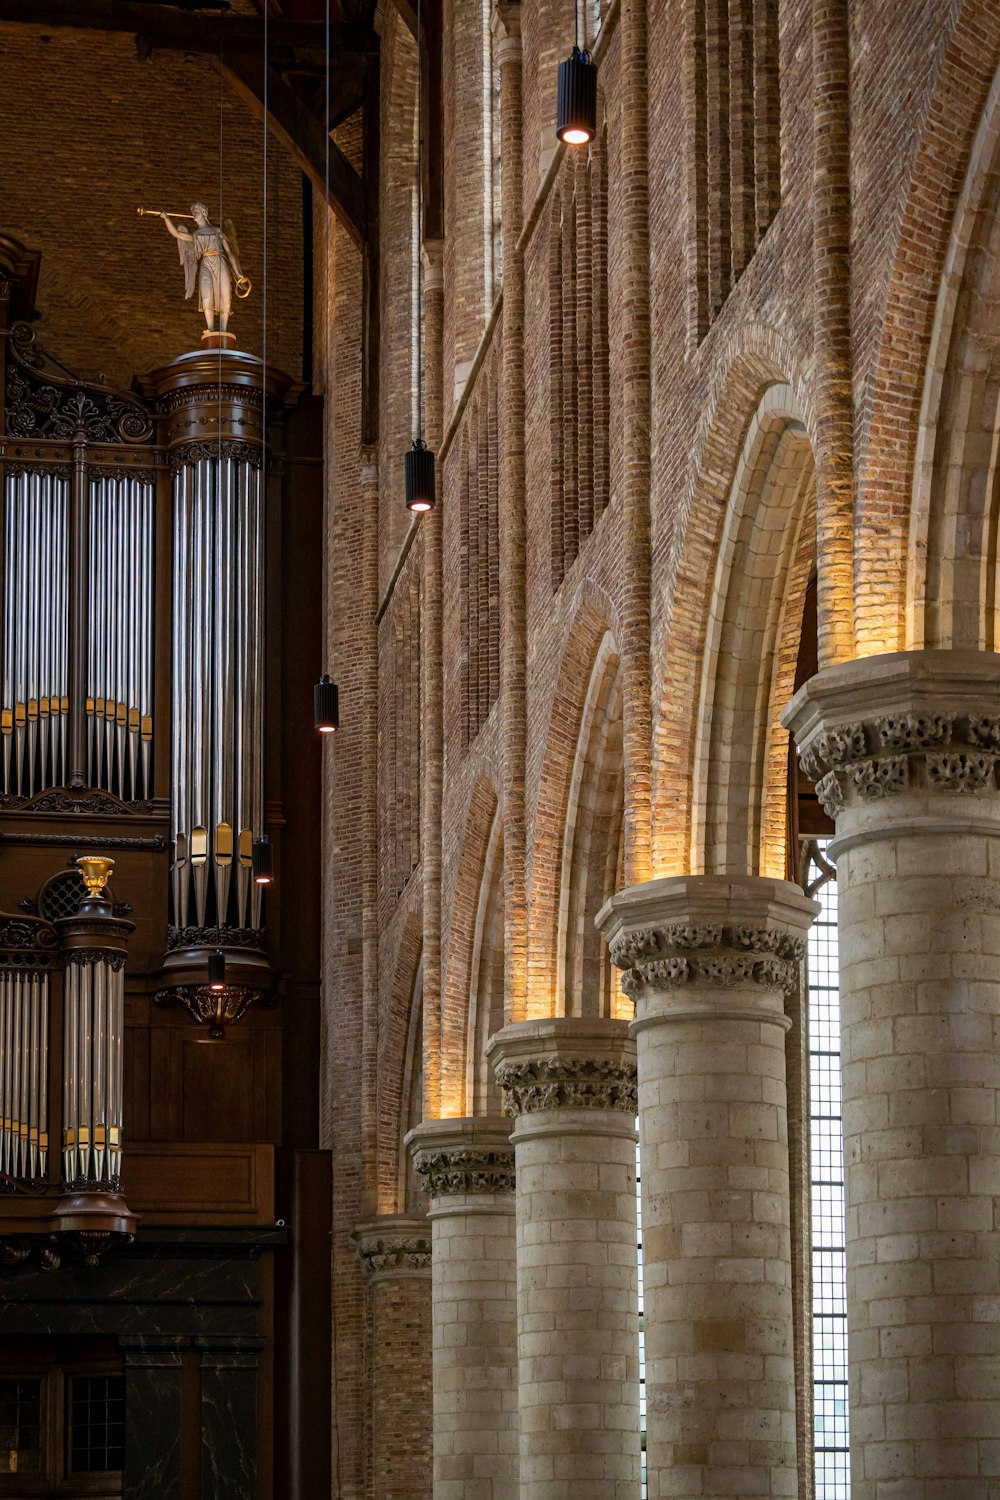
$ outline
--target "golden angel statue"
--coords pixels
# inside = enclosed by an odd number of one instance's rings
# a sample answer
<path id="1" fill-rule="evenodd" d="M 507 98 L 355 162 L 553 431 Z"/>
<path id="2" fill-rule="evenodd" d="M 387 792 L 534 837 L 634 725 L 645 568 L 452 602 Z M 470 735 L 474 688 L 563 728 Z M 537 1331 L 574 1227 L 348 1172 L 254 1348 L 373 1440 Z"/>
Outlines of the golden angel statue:
<path id="1" fill-rule="evenodd" d="M 218 318 L 218 333 L 226 333 L 231 309 L 233 290 L 240 299 L 250 294 L 251 282 L 244 274 L 240 265 L 238 244 L 232 220 L 224 217 L 221 227 L 211 224 L 207 206 L 196 202 L 188 215 L 140 209 L 140 214 L 152 214 L 162 218 L 169 232 L 177 240 L 181 263 L 184 269 L 186 298 L 191 298 L 197 285 L 200 309 L 206 320 L 206 335 L 216 332 L 215 318 Z M 180 228 L 174 220 L 189 217 L 194 221 L 193 229 Z"/>

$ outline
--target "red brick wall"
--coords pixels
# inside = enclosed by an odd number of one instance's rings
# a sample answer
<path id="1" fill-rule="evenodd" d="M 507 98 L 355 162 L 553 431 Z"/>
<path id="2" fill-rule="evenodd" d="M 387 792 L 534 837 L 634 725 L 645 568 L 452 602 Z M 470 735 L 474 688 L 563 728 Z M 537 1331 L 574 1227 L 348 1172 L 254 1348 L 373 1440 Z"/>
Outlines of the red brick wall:
<path id="1" fill-rule="evenodd" d="M 192 201 L 204 200 L 214 215 L 223 183 L 223 212 L 236 224 L 243 266 L 255 285 L 249 300 L 236 303 L 230 324 L 241 348 L 260 353 L 263 305 L 263 130 L 206 59 L 164 50 L 141 62 L 130 35 L 0 26 L 0 95 L 5 103 L 0 138 L 0 231 L 43 253 L 38 298 L 38 338 L 77 375 L 128 387 L 133 377 L 199 345 L 203 323 L 195 297 L 187 303 L 177 249 L 159 220 L 137 217 L 137 206 L 187 212 Z M 268 150 L 268 358 L 299 379 L 302 359 L 302 175 L 273 139 Z"/>

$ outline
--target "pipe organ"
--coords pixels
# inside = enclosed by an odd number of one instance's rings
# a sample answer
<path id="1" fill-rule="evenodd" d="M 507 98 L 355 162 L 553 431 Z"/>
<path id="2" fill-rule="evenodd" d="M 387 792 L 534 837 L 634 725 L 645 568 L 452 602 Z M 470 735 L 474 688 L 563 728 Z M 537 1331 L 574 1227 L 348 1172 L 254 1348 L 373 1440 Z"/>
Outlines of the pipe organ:
<path id="1" fill-rule="evenodd" d="M 47 1472 L 19 1464 L 36 1490 L 133 1495 L 155 1483 L 163 1497 L 215 1492 L 221 1474 L 237 1475 L 241 1500 L 329 1493 L 329 1255 L 304 1226 L 332 1222 L 330 1155 L 319 1148 L 321 754 L 312 723 L 313 686 L 323 669 L 323 402 L 219 337 L 135 379 L 129 391 L 77 379 L 39 347 L 32 322 L 39 256 L 0 233 L 0 1372 L 42 1392 L 38 1450 Z M 126 1438 L 117 1473 L 65 1473 L 75 1384 L 88 1357 L 103 1388 L 120 1369 Z M 264 890 L 253 881 L 252 840 L 267 833 L 275 882 Z"/>
<path id="2" fill-rule="evenodd" d="M 49 974 L 44 971 L 0 967 L 0 1174 L 27 1184 L 46 1177 L 48 1154 Z"/>
<path id="3" fill-rule="evenodd" d="M 66 781 L 67 725 L 69 711 L 70 487 L 67 472 L 8 465 L 5 472 L 2 596 L 3 600 L 2 699 L 0 706 L 0 739 L 2 743 L 2 789 L 5 794 L 26 797 Z"/>
<path id="4" fill-rule="evenodd" d="M 62 1184 L 65 1193 L 53 1212 L 55 1231 L 79 1235 L 92 1254 L 94 1235 L 131 1234 L 135 1222 L 121 1196 L 122 1138 L 124 1085 L 124 975 L 128 937 L 135 925 L 117 915 L 104 889 L 115 860 L 98 856 L 77 857 L 87 893 L 75 914 L 56 921 L 64 957 L 63 1018 Z"/>
<path id="5" fill-rule="evenodd" d="M 213 1035 L 240 1018 L 255 997 L 272 989 L 262 934 L 262 895 L 252 878 L 252 844 L 264 828 L 265 573 L 267 486 L 265 435 L 268 417 L 288 390 L 288 379 L 242 351 L 221 348 L 184 355 L 148 378 L 147 387 L 161 415 L 170 468 L 173 524 L 171 785 L 171 929 L 159 1002 L 181 1001 L 200 1024 L 210 1024 Z M 218 949 L 226 953 L 227 977 L 223 1004 L 206 987 L 208 954 Z"/>
<path id="6" fill-rule="evenodd" d="M 152 795 L 154 599 L 153 553 L 155 529 L 155 488 L 151 472 L 124 475 L 99 468 L 89 474 L 87 533 L 87 573 L 92 591 L 87 623 L 87 669 L 85 687 L 87 785 L 111 791 L 124 801 L 147 801 Z"/>
<path id="7" fill-rule="evenodd" d="M 0 1194 L 29 1189 L 53 1196 L 51 1228 L 69 1236 L 130 1235 L 134 1223 L 122 1195 L 126 1116 L 125 1070 L 127 938 L 134 933 L 132 958 L 161 1007 L 179 1001 L 212 1038 L 242 1019 L 253 1001 L 273 991 L 260 888 L 252 879 L 252 842 L 265 831 L 265 611 L 268 498 L 266 427 L 290 388 L 288 379 L 235 348 L 204 347 L 142 378 L 140 393 L 77 382 L 39 348 L 28 322 L 5 324 L 4 242 L 0 235 L 0 369 L 3 427 L 0 449 L 0 839 L 19 844 L 36 882 L 11 894 L 29 914 L 0 913 Z M 64 904 L 67 859 L 82 871 L 90 893 Z M 218 947 L 226 954 L 225 988 L 210 992 L 207 960 Z M 127 906 L 103 888 L 113 865 L 128 894 Z M 44 895 L 61 880 L 59 902 Z"/>
<path id="8" fill-rule="evenodd" d="M 172 905 L 176 926 L 260 928 L 261 897 L 251 878 L 252 842 L 263 831 L 264 497 L 259 451 L 228 443 L 222 454 L 207 456 L 200 450 L 180 462 L 174 476 L 174 675 L 172 816 L 173 822 Z"/>

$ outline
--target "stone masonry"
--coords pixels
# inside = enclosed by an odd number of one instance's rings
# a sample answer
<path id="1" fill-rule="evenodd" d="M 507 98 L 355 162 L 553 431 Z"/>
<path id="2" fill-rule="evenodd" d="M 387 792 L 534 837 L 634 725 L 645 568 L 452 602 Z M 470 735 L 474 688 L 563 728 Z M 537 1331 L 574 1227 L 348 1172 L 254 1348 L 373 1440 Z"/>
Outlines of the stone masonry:
<path id="1" fill-rule="evenodd" d="M 518 1500 L 516 1288 L 514 1196 L 514 1152 L 509 1139 L 509 1122 L 467 1118 L 432 1121 L 410 1132 L 406 1139 L 430 1202 L 429 1217 L 432 1227 L 433 1419 L 434 1500 Z"/>
<path id="2" fill-rule="evenodd" d="M 521 1500 L 635 1500 L 639 1469 L 634 1047 L 624 1022 L 564 1020 L 510 1024 L 492 1038 L 487 1049 L 509 1113 L 515 1117 L 517 1232 L 517 1309 Z"/>
<path id="3" fill-rule="evenodd" d="M 624 987 L 637 1003 L 631 1030 L 637 1044 L 643 1203 L 643 1248 L 647 1407 L 647 1463 L 650 1500 L 695 1500 L 704 1495 L 797 1496 L 785 1037 L 784 995 L 797 987 L 805 933 L 818 907 L 794 885 L 758 877 L 691 876 L 652 881 L 616 895 L 599 917 L 614 963 L 625 970 Z"/>
<path id="4" fill-rule="evenodd" d="M 852 1478 L 853 1500 L 993 1500 L 1000 1482 L 1000 1239 L 1000 1134 L 996 1128 L 1000 1082 L 1000 795 L 995 778 L 1000 756 L 1000 658 L 976 652 L 932 651 L 874 657 L 823 671 L 801 689 L 785 714 L 805 764 L 838 828 L 830 853 L 837 863 L 840 913 Z"/>

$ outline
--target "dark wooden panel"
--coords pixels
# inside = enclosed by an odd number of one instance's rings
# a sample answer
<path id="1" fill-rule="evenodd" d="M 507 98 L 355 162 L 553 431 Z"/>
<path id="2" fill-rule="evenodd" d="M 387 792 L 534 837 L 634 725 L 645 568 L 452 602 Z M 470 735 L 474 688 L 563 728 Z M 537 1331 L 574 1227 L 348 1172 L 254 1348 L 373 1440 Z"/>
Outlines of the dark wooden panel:
<path id="1" fill-rule="evenodd" d="M 264 1144 L 145 1143 L 127 1143 L 122 1180 L 130 1206 L 141 1216 L 143 1225 L 251 1224 L 274 1223 L 274 1147 Z"/>
<path id="2" fill-rule="evenodd" d="M 149 1052 L 150 1139 L 161 1141 L 248 1141 L 277 1140 L 280 1125 L 281 1057 L 280 1015 L 277 1011 L 252 1013 L 242 1023 L 227 1030 L 224 1040 L 211 1040 L 205 1028 L 195 1025 L 180 1007 L 152 1013 L 148 1030 Z M 135 1046 L 136 1031 L 129 1031 L 129 1046 Z"/>

